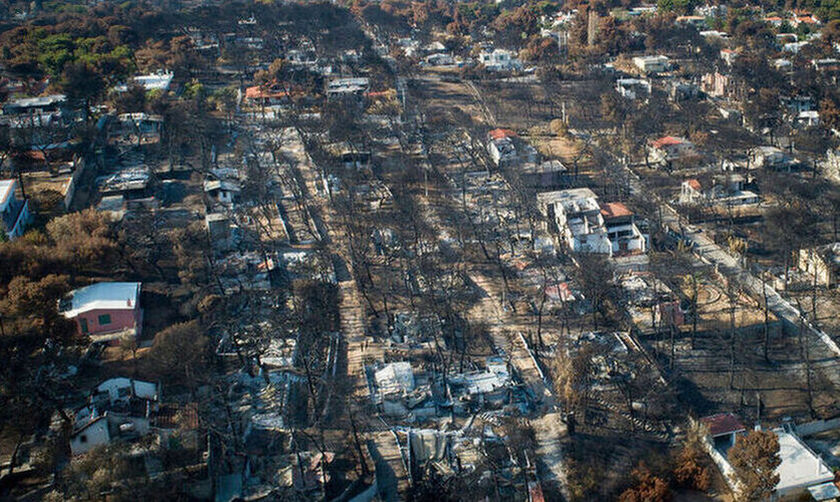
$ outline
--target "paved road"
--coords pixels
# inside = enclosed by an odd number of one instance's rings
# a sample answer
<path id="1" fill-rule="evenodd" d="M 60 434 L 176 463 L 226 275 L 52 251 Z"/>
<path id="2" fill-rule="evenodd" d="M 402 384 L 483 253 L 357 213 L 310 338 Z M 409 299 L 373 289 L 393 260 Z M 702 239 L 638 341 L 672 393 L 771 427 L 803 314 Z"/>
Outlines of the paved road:
<path id="1" fill-rule="evenodd" d="M 736 278 L 743 284 L 749 294 L 759 301 L 763 301 L 765 288 L 767 293 L 767 304 L 775 315 L 786 322 L 792 327 L 799 325 L 802 315 L 800 311 L 780 295 L 778 291 L 770 285 L 766 285 L 750 271 L 743 267 L 739 260 L 727 252 L 708 237 L 702 232 L 688 232 L 685 226 L 681 224 L 679 215 L 670 204 L 655 196 L 662 210 L 662 222 L 675 233 L 682 234 L 692 245 L 695 253 L 706 262 L 716 266 L 719 272 L 727 277 Z M 645 191 L 642 182 L 637 174 L 629 167 L 623 167 L 627 172 L 630 183 L 630 189 L 632 193 L 643 193 L 652 194 L 654 191 Z M 808 327 L 812 330 L 813 334 L 821 338 L 826 335 L 808 323 Z M 836 356 L 840 356 L 840 349 L 832 342 L 832 346 L 827 348 Z"/>
<path id="2" fill-rule="evenodd" d="M 537 444 L 537 452 L 547 472 L 543 473 L 543 481 L 552 481 L 557 482 L 565 499 L 569 500 L 565 475 L 563 450 L 561 440 L 567 433 L 566 427 L 557 411 L 557 404 L 551 389 L 545 382 L 539 369 L 519 334 L 521 326 L 517 326 L 517 320 L 507 311 L 499 307 L 503 303 L 499 284 L 495 281 L 490 280 L 478 269 L 472 269 L 469 274 L 474 283 L 485 292 L 485 297 L 469 312 L 472 318 L 479 319 L 487 323 L 491 338 L 497 349 L 502 349 L 511 359 L 511 363 L 538 400 L 542 401 L 544 413 L 541 417 L 530 421 L 535 433 Z"/>
<path id="3" fill-rule="evenodd" d="M 523 381 L 542 404 L 543 417 L 529 421 L 535 433 L 538 446 L 537 452 L 547 471 L 543 473 L 542 480 L 556 482 L 565 499 L 569 500 L 564 464 L 564 459 L 561 438 L 566 435 L 566 428 L 558 412 L 557 402 L 550 387 L 545 381 L 541 372 L 519 333 L 527 331 L 527 325 L 504 308 L 502 286 L 497 279 L 489 278 L 484 270 L 489 264 L 476 264 L 468 269 L 469 277 L 483 293 L 480 301 L 468 311 L 469 318 L 483 322 L 487 325 L 492 342 L 497 350 L 510 357 L 510 362 Z M 425 218 L 443 234 L 453 235 L 455 230 L 447 227 L 441 213 L 449 209 L 434 203 L 425 197 L 419 197 L 426 211 Z"/>
<path id="4" fill-rule="evenodd" d="M 481 271 L 479 266 L 470 271 L 471 280 L 486 292 L 482 299 L 470 314 L 488 323 L 492 340 L 495 346 L 511 355 L 511 362 L 537 397 L 543 401 L 546 410 L 551 410 L 539 420 L 532 421 L 538 445 L 538 452 L 543 463 L 548 469 L 545 477 L 557 482 L 565 499 L 569 500 L 563 463 L 563 453 L 560 439 L 565 433 L 565 427 L 556 411 L 555 402 L 550 388 L 545 385 L 540 372 L 527 349 L 516 336 L 511 340 L 507 333 L 511 332 L 515 335 L 515 318 L 499 306 L 503 303 L 496 281 L 489 280 Z M 425 207 L 429 221 L 443 228 L 441 215 L 436 213 L 441 208 L 431 203 L 427 197 L 418 197 Z M 490 124 L 495 124 L 495 118 L 484 103 L 479 91 L 470 83 L 465 84 L 477 101 Z M 400 85 L 403 105 L 411 99 L 405 85 Z M 427 152 L 423 145 L 417 146 L 414 151 Z M 368 36 L 376 41 L 375 35 L 369 32 Z M 408 111 L 413 107 L 407 106 Z M 404 81 L 399 77 L 400 83 Z"/>
<path id="5" fill-rule="evenodd" d="M 690 232 L 681 222 L 680 216 L 674 208 L 655 194 L 654 190 L 646 190 L 642 181 L 630 166 L 625 166 L 614 158 L 615 164 L 625 175 L 632 194 L 644 194 L 655 199 L 661 209 L 662 223 L 675 233 L 683 235 L 691 244 L 696 255 L 706 263 L 714 265 L 720 273 L 730 278 L 735 278 L 743 285 L 746 292 L 761 303 L 766 290 L 767 304 L 772 313 L 786 324 L 788 329 L 796 329 L 803 320 L 803 314 L 780 294 L 770 284 L 765 284 L 750 271 L 743 266 L 741 262 L 715 243 L 702 232 Z M 840 363 L 840 348 L 829 336 L 807 321 L 803 321 L 810 333 L 823 346 L 834 363 Z M 840 382 L 840 372 L 836 376 Z"/>

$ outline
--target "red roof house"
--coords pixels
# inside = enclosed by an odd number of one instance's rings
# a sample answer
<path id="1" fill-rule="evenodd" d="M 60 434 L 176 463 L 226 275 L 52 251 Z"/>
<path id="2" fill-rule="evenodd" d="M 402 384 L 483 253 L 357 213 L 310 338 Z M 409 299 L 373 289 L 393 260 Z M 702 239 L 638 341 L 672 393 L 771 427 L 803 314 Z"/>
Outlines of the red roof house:
<path id="1" fill-rule="evenodd" d="M 697 179 L 690 179 L 685 182 L 691 187 L 691 188 L 698 192 L 702 190 L 702 187 L 700 183 Z"/>
<path id="2" fill-rule="evenodd" d="M 498 128 L 492 130 L 488 132 L 488 136 L 493 140 L 498 140 L 513 137 L 517 137 L 517 135 L 514 131 L 509 129 Z"/>
<path id="3" fill-rule="evenodd" d="M 660 149 L 667 146 L 672 146 L 679 145 L 685 142 L 683 139 L 670 136 L 666 136 L 656 140 L 651 143 L 654 148 Z"/>
<path id="4" fill-rule="evenodd" d="M 713 438 L 747 431 L 745 427 L 735 415 L 730 413 L 721 413 L 701 418 L 699 421 L 709 429 L 709 435 Z"/>
<path id="5" fill-rule="evenodd" d="M 605 220 L 609 220 L 619 218 L 633 216 L 634 213 L 621 202 L 600 203 L 600 211 L 602 216 Z"/>
<path id="6" fill-rule="evenodd" d="M 666 136 L 651 142 L 651 152 L 655 161 L 660 162 L 667 162 L 699 157 L 699 155 L 692 142 L 680 137 Z"/>

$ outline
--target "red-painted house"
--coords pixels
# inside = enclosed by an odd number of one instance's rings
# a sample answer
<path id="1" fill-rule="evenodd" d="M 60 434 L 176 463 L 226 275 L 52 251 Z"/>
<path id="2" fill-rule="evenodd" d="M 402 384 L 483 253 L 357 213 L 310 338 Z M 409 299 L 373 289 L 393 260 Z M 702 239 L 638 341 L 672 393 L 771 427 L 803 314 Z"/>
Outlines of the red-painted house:
<path id="1" fill-rule="evenodd" d="M 142 310 L 140 306 L 140 295 L 141 283 L 133 282 L 102 282 L 74 290 L 59 302 L 59 310 L 66 318 L 75 320 L 79 335 L 90 336 L 93 341 L 111 341 L 130 335 L 139 336 L 142 326 Z"/>

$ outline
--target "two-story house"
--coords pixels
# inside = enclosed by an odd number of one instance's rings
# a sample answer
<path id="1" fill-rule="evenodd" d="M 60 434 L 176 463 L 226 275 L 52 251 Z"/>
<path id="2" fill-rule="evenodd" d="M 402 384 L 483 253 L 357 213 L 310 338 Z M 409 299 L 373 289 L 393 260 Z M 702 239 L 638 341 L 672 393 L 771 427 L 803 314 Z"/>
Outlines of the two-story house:
<path id="1" fill-rule="evenodd" d="M 797 266 L 800 271 L 815 277 L 818 286 L 829 287 L 835 287 L 838 283 L 838 276 L 840 276 L 840 242 L 811 248 L 799 249 L 797 259 Z"/>
<path id="2" fill-rule="evenodd" d="M 574 252 L 612 254 L 612 245 L 607 236 L 607 232 L 596 195 L 589 188 L 580 188 L 540 193 L 538 193 L 538 207 L 567 247 Z"/>
<path id="3" fill-rule="evenodd" d="M 751 167 L 756 168 L 760 168 L 774 170 L 790 170 L 794 163 L 794 159 L 790 155 L 778 148 L 773 146 L 760 146 L 752 149 L 749 153 Z"/>
<path id="4" fill-rule="evenodd" d="M 646 251 L 646 239 L 634 222 L 634 214 L 622 203 L 599 203 L 595 194 L 589 188 L 578 188 L 542 193 L 538 194 L 538 207 L 558 234 L 565 245 L 574 252 L 607 254 L 613 256 L 642 253 Z"/>
<path id="5" fill-rule="evenodd" d="M 735 80 L 731 76 L 718 72 L 705 73 L 701 78 L 701 90 L 710 97 L 718 98 L 733 97 L 737 98 L 738 90 Z"/>
<path id="6" fill-rule="evenodd" d="M 745 189 L 746 180 L 742 174 L 728 174 L 715 177 L 711 185 L 704 189 L 698 179 L 691 179 L 684 181 L 681 185 L 679 204 L 686 205 L 709 204 L 724 207 L 730 207 L 756 204 L 760 202 L 760 196 L 754 192 Z"/>
<path id="7" fill-rule="evenodd" d="M 640 99 L 645 99 L 649 97 L 651 93 L 651 85 L 649 81 L 640 79 L 627 78 L 617 79 L 615 88 L 621 97 L 631 100 Z"/>
<path id="8" fill-rule="evenodd" d="M 600 203 L 600 210 L 611 246 L 611 256 L 642 253 L 646 252 L 646 240 L 635 224 L 634 213 L 622 203 L 618 202 Z"/>
<path id="9" fill-rule="evenodd" d="M 687 160 L 700 157 L 700 155 L 693 143 L 684 138 L 667 136 L 651 142 L 650 147 L 650 155 L 652 160 L 657 163 L 666 164 L 675 161 Z"/>
<path id="10" fill-rule="evenodd" d="M 504 49 L 493 49 L 495 50 L 482 52 L 479 56 L 479 61 L 487 71 L 516 71 L 521 70 L 523 66 L 520 60 L 514 56 L 512 52 Z"/>
<path id="11" fill-rule="evenodd" d="M 517 151 L 513 140 L 518 136 L 515 132 L 509 129 L 496 128 L 488 132 L 487 138 L 488 142 L 487 145 L 488 153 L 493 161 L 497 166 L 509 163 L 515 160 L 517 156 Z"/>

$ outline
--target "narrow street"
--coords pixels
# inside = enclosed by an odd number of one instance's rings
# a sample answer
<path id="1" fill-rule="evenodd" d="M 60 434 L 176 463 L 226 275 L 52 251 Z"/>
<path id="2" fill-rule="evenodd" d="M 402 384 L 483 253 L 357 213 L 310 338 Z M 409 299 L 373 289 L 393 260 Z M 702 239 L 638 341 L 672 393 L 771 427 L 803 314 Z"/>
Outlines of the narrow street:
<path id="1" fill-rule="evenodd" d="M 739 281 L 745 288 L 747 293 L 758 302 L 763 303 L 765 289 L 769 309 L 779 318 L 784 321 L 788 330 L 796 330 L 803 320 L 803 314 L 770 285 L 765 284 L 750 271 L 745 268 L 740 261 L 715 243 L 701 231 L 691 233 L 682 223 L 678 212 L 669 204 L 657 196 L 653 190 L 646 189 L 640 177 L 628 166 L 623 166 L 619 161 L 614 164 L 626 173 L 631 193 L 638 194 L 643 193 L 652 194 L 661 209 L 662 223 L 675 233 L 683 236 L 691 243 L 694 254 L 704 263 L 713 265 L 721 274 Z M 824 363 L 830 358 L 830 366 L 835 368 L 835 381 L 840 382 L 840 347 L 832 338 L 805 319 L 804 324 L 813 338 L 827 350 L 827 358 L 823 358 Z"/>
<path id="2" fill-rule="evenodd" d="M 473 320 L 484 323 L 488 326 L 490 338 L 498 353 L 510 358 L 510 362 L 524 382 L 529 388 L 535 400 L 540 403 L 541 412 L 547 413 L 536 420 L 529 421 L 535 433 L 540 453 L 540 460 L 546 469 L 541 472 L 542 480 L 556 483 L 565 499 L 569 500 L 566 482 L 563 451 L 561 440 L 566 435 L 567 431 L 552 390 L 544 378 L 521 334 L 532 328 L 503 307 L 505 304 L 499 281 L 490 279 L 484 270 L 491 264 L 485 263 L 474 263 L 468 269 L 469 277 L 480 290 L 480 301 L 469 310 L 468 317 Z M 441 213 L 445 208 L 424 196 L 418 196 L 425 210 L 427 220 L 440 229 L 440 233 L 455 232 L 453 228 L 447 228 Z"/>

